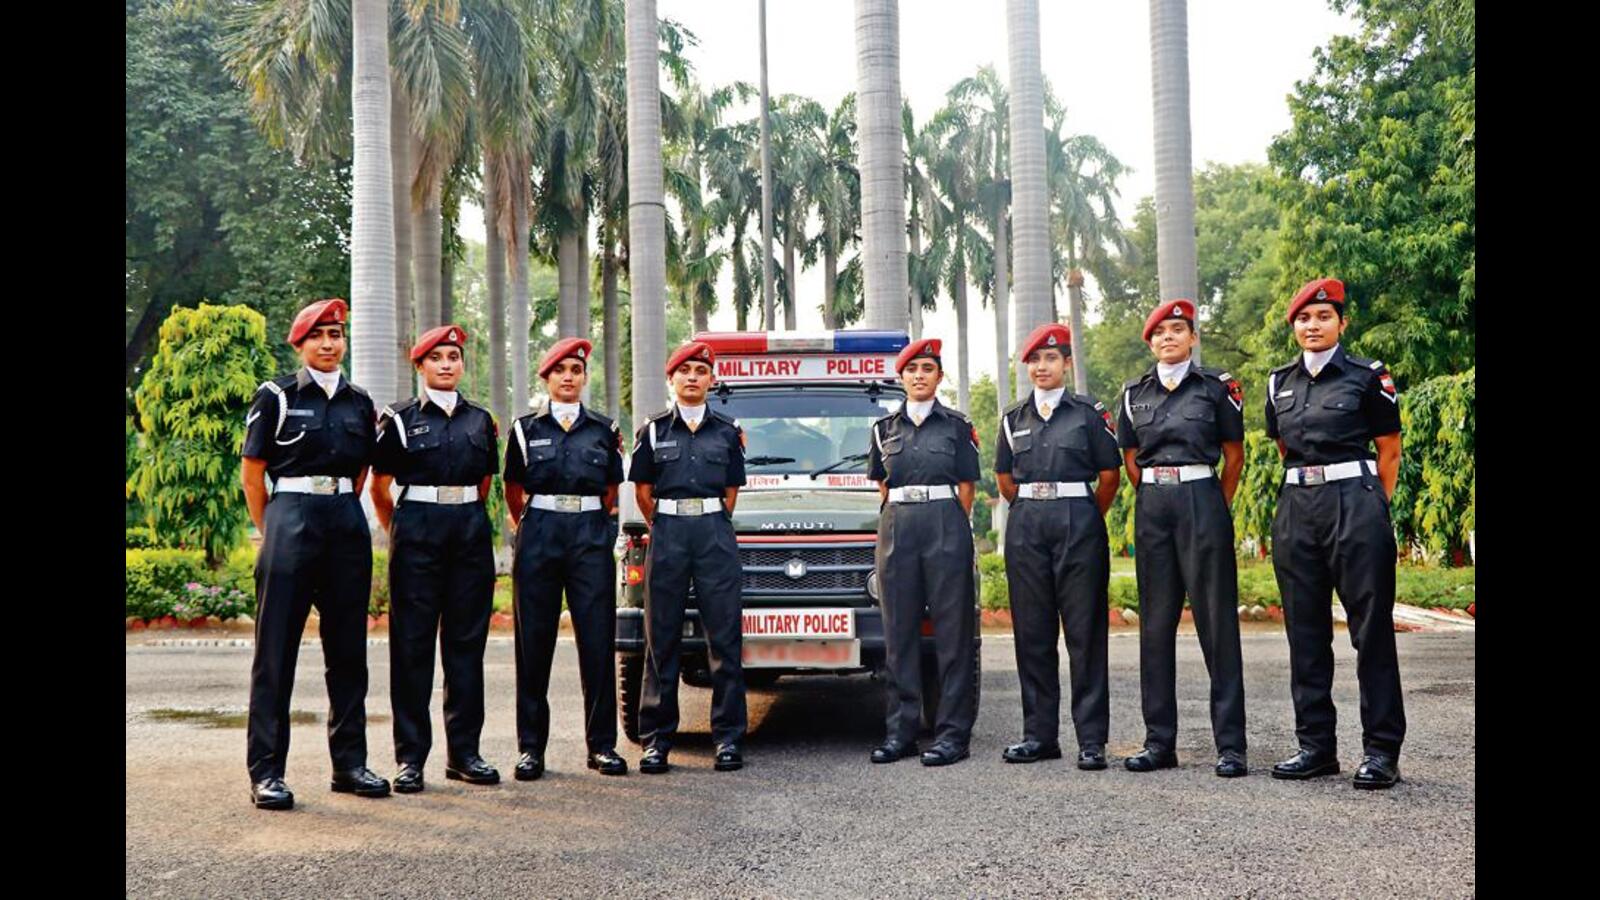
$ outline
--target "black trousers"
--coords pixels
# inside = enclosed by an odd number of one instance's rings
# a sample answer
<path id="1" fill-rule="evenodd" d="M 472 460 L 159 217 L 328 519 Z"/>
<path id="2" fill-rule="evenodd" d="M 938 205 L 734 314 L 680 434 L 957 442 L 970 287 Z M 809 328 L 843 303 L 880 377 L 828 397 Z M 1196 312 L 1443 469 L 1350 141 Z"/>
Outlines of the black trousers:
<path id="1" fill-rule="evenodd" d="M 366 658 L 366 623 L 371 584 L 371 534 L 355 494 L 323 495 L 277 493 L 270 499 L 264 514 L 264 536 L 255 567 L 257 607 L 247 734 L 247 765 L 253 782 L 284 775 L 290 739 L 290 706 L 301 636 L 311 608 L 318 609 L 329 699 L 328 738 L 333 768 L 338 771 L 366 764 L 365 702 L 368 681 Z"/>
<path id="2" fill-rule="evenodd" d="M 881 511 L 876 554 L 886 646 L 886 739 L 903 743 L 915 741 L 921 714 L 921 623 L 925 610 L 932 620 L 940 689 L 934 739 L 967 748 L 977 713 L 974 680 L 975 603 L 974 548 L 970 523 L 957 500 L 937 500 L 923 503 L 886 503 Z"/>
<path id="3" fill-rule="evenodd" d="M 708 660 L 712 682 L 712 738 L 717 745 L 742 741 L 747 729 L 746 692 L 742 664 L 742 634 L 741 569 L 732 521 L 724 514 L 677 516 L 658 513 L 653 522 L 645 567 L 646 652 L 640 714 L 640 735 L 643 746 L 670 749 L 679 724 L 678 692 L 681 662 L 679 655 L 687 594 L 692 579 L 708 649 Z"/>
<path id="4" fill-rule="evenodd" d="M 1093 498 L 1063 498 L 1052 500 L 1020 499 L 1012 504 L 1005 540 L 1005 557 L 1024 719 L 1024 740 L 1058 743 L 1061 694 L 1058 649 L 1058 624 L 1064 636 L 1069 658 L 1072 717 L 1079 747 L 1104 749 L 1109 726 L 1108 662 L 1108 625 L 1109 551 L 1105 523 Z"/>
<path id="5" fill-rule="evenodd" d="M 1218 479 L 1209 478 L 1185 483 L 1162 485 L 1146 483 L 1138 488 L 1135 511 L 1135 559 L 1139 598 L 1141 700 L 1146 730 L 1145 747 L 1169 753 L 1176 749 L 1177 723 L 1176 676 L 1176 635 L 1186 595 L 1190 602 L 1203 657 L 1210 679 L 1210 714 L 1216 750 L 1246 753 L 1245 700 L 1237 609 L 1239 605 L 1233 522 Z"/>
<path id="6" fill-rule="evenodd" d="M 517 689 L 517 731 L 519 751 L 542 757 L 548 740 L 550 719 L 548 689 L 564 594 L 569 609 L 577 645 L 588 751 L 614 750 L 617 731 L 614 660 L 616 592 L 614 546 L 619 528 L 603 509 L 569 514 L 528 508 L 524 513 L 518 533 L 513 574 L 515 586 L 515 650 Z"/>
<path id="7" fill-rule="evenodd" d="M 1331 602 L 1335 589 L 1348 615 L 1349 636 L 1356 651 L 1364 751 L 1395 756 L 1399 754 L 1406 728 L 1393 625 L 1396 569 L 1396 544 L 1386 498 L 1377 479 L 1367 476 L 1312 486 L 1286 486 L 1281 489 L 1273 529 L 1273 562 L 1282 600 L 1290 648 L 1291 684 L 1299 746 L 1314 753 L 1335 753 L 1336 712 L 1331 696 L 1334 668 Z"/>
<path id="8" fill-rule="evenodd" d="M 432 736 L 429 707 L 432 691 L 436 641 L 439 647 L 444 675 L 443 710 L 448 759 L 454 763 L 479 754 L 479 740 L 485 713 L 483 661 L 492 607 L 495 576 L 491 528 L 483 502 L 453 505 L 402 501 L 393 518 L 389 564 L 391 609 L 390 614 L 391 695 L 396 762 L 424 765 L 430 752 Z"/>

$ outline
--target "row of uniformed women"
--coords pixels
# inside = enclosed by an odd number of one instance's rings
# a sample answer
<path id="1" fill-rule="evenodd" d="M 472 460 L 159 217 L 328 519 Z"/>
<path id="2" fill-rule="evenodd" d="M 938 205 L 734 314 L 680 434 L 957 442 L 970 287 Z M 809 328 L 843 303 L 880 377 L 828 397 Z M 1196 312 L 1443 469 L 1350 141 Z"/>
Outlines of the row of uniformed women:
<path id="1" fill-rule="evenodd" d="M 410 354 L 426 387 L 421 395 L 376 413 L 367 393 L 340 375 L 348 310 L 342 299 L 313 303 L 296 317 L 288 337 L 306 367 L 262 385 L 247 416 L 241 473 L 250 514 L 263 538 L 256 569 L 258 613 L 246 743 L 253 804 L 262 809 L 288 809 L 294 797 L 283 781 L 289 741 L 289 706 L 301 633 L 312 606 L 318 608 L 330 703 L 329 730 L 333 791 L 386 797 L 391 784 L 366 767 L 365 723 L 366 667 L 365 620 L 371 580 L 371 537 L 358 501 L 370 464 L 374 510 L 389 534 L 390 642 L 396 792 L 420 792 L 432 740 L 429 710 L 436 640 L 442 653 L 448 778 L 479 784 L 497 783 L 500 775 L 478 752 L 484 713 L 483 662 L 495 577 L 490 523 L 483 503 L 498 464 L 496 423 L 488 410 L 457 392 L 466 334 L 458 325 L 441 326 L 422 335 Z M 572 614 L 584 696 L 589 767 L 611 776 L 627 773 L 627 763 L 615 753 L 613 549 L 617 490 L 622 479 L 622 438 L 614 423 L 580 404 L 590 342 L 569 338 L 555 345 L 539 364 L 551 401 L 515 422 L 503 462 L 508 508 L 518 527 L 514 567 L 519 781 L 540 778 L 549 727 L 548 683 L 563 595 Z M 269 503 L 265 475 L 275 483 Z"/>
<path id="2" fill-rule="evenodd" d="M 1187 597 L 1211 681 L 1210 708 L 1219 777 L 1247 775 L 1245 717 L 1231 504 L 1243 466 L 1243 391 L 1232 375 L 1194 365 L 1196 311 L 1192 300 L 1174 299 L 1152 311 L 1142 332 L 1157 364 L 1125 385 L 1117 418 L 1092 398 L 1067 391 L 1071 332 L 1059 323 L 1035 328 L 1019 350 L 1035 389 L 1002 414 L 994 459 L 999 489 L 1011 504 L 1005 555 L 1024 720 L 1023 741 L 1004 749 L 1007 763 L 1060 759 L 1058 625 L 1064 634 L 1070 662 L 1071 708 L 1081 769 L 1104 769 L 1109 715 L 1107 676 L 1109 556 L 1104 514 L 1114 501 L 1122 467 L 1137 487 L 1135 521 L 1144 748 L 1123 763 L 1140 773 L 1177 766 L 1175 635 Z M 1387 505 L 1399 470 L 1400 423 L 1395 386 L 1382 363 L 1347 355 L 1337 343 L 1345 327 L 1343 283 L 1321 278 L 1305 285 L 1291 301 L 1287 317 L 1303 353 L 1268 377 L 1267 424 L 1286 465 L 1273 532 L 1273 558 L 1287 623 L 1299 753 L 1272 768 L 1273 777 L 1298 779 L 1338 773 L 1332 700 L 1332 590 L 1338 589 L 1358 656 L 1364 755 L 1353 782 L 1358 789 L 1393 786 L 1405 727 L 1393 633 L 1395 543 Z M 907 346 L 895 363 L 908 395 L 905 408 L 875 423 L 868 465 L 885 498 L 877 548 L 888 657 L 886 736 L 871 760 L 887 764 L 914 753 L 920 694 L 919 628 L 924 606 L 933 621 L 939 688 L 934 745 L 920 756 L 923 765 L 946 765 L 965 758 L 975 716 L 972 543 L 967 525 L 977 473 L 977 434 L 964 414 L 937 403 L 941 341 L 927 338 Z"/>

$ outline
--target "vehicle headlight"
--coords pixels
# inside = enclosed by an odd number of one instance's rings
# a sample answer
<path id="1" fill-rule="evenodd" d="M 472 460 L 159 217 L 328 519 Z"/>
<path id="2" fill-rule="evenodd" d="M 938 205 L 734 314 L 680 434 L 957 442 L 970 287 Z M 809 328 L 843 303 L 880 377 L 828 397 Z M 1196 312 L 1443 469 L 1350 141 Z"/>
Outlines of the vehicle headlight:
<path id="1" fill-rule="evenodd" d="M 869 573 L 866 580 L 866 591 L 868 596 L 875 602 L 880 599 L 880 593 L 879 578 L 876 569 L 872 569 Z"/>

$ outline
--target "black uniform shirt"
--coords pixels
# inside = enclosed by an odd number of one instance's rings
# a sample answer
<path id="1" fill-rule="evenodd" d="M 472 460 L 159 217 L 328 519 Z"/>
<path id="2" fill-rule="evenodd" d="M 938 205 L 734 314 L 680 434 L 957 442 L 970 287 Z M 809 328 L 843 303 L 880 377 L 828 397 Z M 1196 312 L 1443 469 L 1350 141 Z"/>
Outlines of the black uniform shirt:
<path id="1" fill-rule="evenodd" d="M 1010 474 L 1016 483 L 1047 482 L 1096 482 L 1101 470 L 1119 468 L 1120 461 L 1113 424 L 1104 406 L 1086 395 L 1063 392 L 1060 403 L 1047 421 L 1040 415 L 1032 391 L 1004 411 L 996 443 L 995 472 Z"/>
<path id="2" fill-rule="evenodd" d="M 1215 465 L 1221 455 L 1221 443 L 1243 441 L 1242 388 L 1228 372 L 1219 373 L 1191 364 L 1184 378 L 1171 393 L 1161 382 L 1156 366 L 1125 384 L 1118 422 L 1118 442 L 1122 449 L 1137 449 L 1136 462 L 1140 468 L 1196 464 Z"/>
<path id="3" fill-rule="evenodd" d="M 371 463 L 375 436 L 375 407 L 367 391 L 341 377 L 331 400 L 304 367 L 293 375 L 283 376 L 261 385 L 247 414 L 242 457 L 267 460 L 267 474 L 274 479 L 316 475 L 356 478 Z"/>
<path id="4" fill-rule="evenodd" d="M 382 410 L 379 415 L 377 445 L 373 464 L 376 472 L 394 476 L 396 483 L 403 485 L 478 485 L 483 478 L 494 474 L 498 463 L 496 426 L 492 414 L 485 408 L 459 395 L 451 416 L 425 395 Z"/>
<path id="5" fill-rule="evenodd" d="M 869 450 L 868 478 L 895 488 L 910 485 L 956 485 L 963 482 L 976 482 L 980 477 L 977 435 L 970 419 L 964 413 L 941 404 L 936 397 L 928 414 L 920 426 L 913 423 L 905 408 L 881 418 L 873 424 Z"/>
<path id="6" fill-rule="evenodd" d="M 602 495 L 607 487 L 623 482 L 622 438 L 616 422 L 581 405 L 569 431 L 564 430 L 545 402 L 538 410 L 517 420 L 508 440 L 503 474 L 506 482 L 521 485 L 528 494 Z"/>
<path id="7" fill-rule="evenodd" d="M 1397 391 L 1384 363 L 1348 355 L 1339 346 L 1315 378 L 1304 368 L 1303 357 L 1270 372 L 1266 412 L 1267 436 L 1285 441 L 1285 467 L 1329 464 L 1376 457 L 1368 444 L 1373 438 L 1401 431 Z"/>
<path id="8" fill-rule="evenodd" d="M 670 409 L 652 417 L 638 432 L 631 461 L 630 479 L 637 484 L 654 484 L 654 497 L 662 499 L 721 498 L 725 488 L 743 486 L 746 481 L 742 430 L 732 418 L 707 407 L 697 431 L 692 432 L 678 414 L 678 407 L 674 403 Z"/>

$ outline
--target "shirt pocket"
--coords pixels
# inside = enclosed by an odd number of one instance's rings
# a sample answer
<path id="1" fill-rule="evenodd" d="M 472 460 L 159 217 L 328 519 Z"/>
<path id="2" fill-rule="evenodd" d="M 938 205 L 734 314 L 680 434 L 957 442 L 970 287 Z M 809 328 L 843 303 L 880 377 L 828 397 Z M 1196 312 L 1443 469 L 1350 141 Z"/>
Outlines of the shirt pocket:
<path id="1" fill-rule="evenodd" d="M 276 435 L 275 442 L 280 445 L 289 445 L 302 440 L 309 433 L 321 432 L 325 426 L 322 417 L 310 410 L 298 410 L 292 407 L 288 410 L 283 424 Z M 309 413 L 298 416 L 297 413 Z"/>
<path id="2" fill-rule="evenodd" d="M 656 445 L 653 449 L 653 459 L 657 464 L 672 462 L 680 460 L 682 448 L 674 442 L 671 446 L 660 444 Z"/>
<path id="3" fill-rule="evenodd" d="M 1185 406 L 1182 412 L 1184 420 L 1199 422 L 1214 422 L 1216 417 L 1216 411 L 1214 406 L 1208 402 L 1195 402 Z"/>
<path id="4" fill-rule="evenodd" d="M 703 459 L 709 465 L 720 468 L 726 466 L 730 458 L 729 452 L 726 448 L 718 447 L 710 447 L 703 451 Z"/>
<path id="5" fill-rule="evenodd" d="M 1031 428 L 1020 431 L 1011 431 L 1010 445 L 1013 454 L 1020 454 L 1032 451 L 1035 445 L 1035 435 Z"/>
<path id="6" fill-rule="evenodd" d="M 1072 422 L 1063 424 L 1055 436 L 1055 446 L 1071 450 L 1086 450 L 1089 445 L 1087 428 L 1081 419 Z"/>
<path id="7" fill-rule="evenodd" d="M 597 469 L 604 470 L 608 462 L 608 455 L 606 451 L 592 447 L 580 449 L 578 456 L 581 462 L 587 466 Z"/>
<path id="8" fill-rule="evenodd" d="M 557 449 L 553 444 L 546 443 L 539 446 L 528 446 L 528 465 L 530 469 L 543 465 L 549 465 L 556 459 Z"/>
<path id="9" fill-rule="evenodd" d="M 1327 422 L 1342 424 L 1359 421 L 1361 413 L 1361 391 L 1357 388 L 1345 388 L 1331 391 L 1322 397 L 1318 404 L 1321 413 L 1320 418 Z"/>

